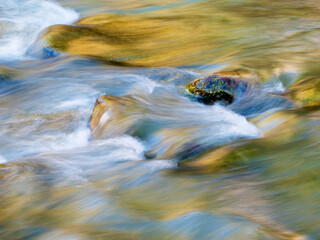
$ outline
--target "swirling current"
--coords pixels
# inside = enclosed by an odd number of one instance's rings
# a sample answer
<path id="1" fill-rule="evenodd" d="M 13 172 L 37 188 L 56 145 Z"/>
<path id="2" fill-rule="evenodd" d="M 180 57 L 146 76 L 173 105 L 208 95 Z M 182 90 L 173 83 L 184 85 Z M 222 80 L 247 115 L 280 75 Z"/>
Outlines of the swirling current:
<path id="1" fill-rule="evenodd" d="M 0 239 L 132 240 L 216 240 L 306 239 L 315 240 L 320 238 L 320 46 L 320 2 L 313 0 L 256 1 L 252 0 L 168 0 L 162 1 L 140 0 L 1 0 L 0 8 Z M 232 102 L 201 102 L 187 86 L 196 79 L 216 73 L 212 79 L 228 79 L 235 73 L 250 73 L 255 82 L 246 93 L 240 92 Z M 232 88 L 238 82 L 231 80 Z"/>

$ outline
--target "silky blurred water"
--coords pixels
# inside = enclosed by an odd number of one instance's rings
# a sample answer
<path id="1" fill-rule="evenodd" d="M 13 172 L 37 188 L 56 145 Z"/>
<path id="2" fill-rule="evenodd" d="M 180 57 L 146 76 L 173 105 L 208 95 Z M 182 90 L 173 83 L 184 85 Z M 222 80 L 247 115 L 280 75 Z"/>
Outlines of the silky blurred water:
<path id="1" fill-rule="evenodd" d="M 243 0 L 238 1 L 172 0 L 161 1 L 67 0 L 7 0 L 0 3 L 0 239 L 186 239 L 190 240 L 207 239 L 320 239 L 320 107 L 319 33 L 320 21 L 320 3 L 314 0 L 300 1 L 265 1 Z M 189 98 L 183 88 L 191 81 L 210 73 L 239 68 L 249 69 L 257 73 L 262 82 L 247 95 L 229 106 L 200 104 Z M 97 98 L 103 95 L 114 95 L 119 111 L 113 116 L 105 115 L 103 120 L 106 125 L 92 132 L 89 127 L 90 117 Z"/>

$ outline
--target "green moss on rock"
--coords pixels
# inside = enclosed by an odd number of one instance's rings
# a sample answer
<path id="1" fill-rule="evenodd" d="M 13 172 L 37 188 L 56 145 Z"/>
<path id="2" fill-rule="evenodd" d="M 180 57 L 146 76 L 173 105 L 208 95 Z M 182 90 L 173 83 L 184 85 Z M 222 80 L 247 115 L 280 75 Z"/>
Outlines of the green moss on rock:
<path id="1" fill-rule="evenodd" d="M 186 86 L 186 89 L 200 102 L 207 104 L 213 104 L 216 102 L 222 102 L 226 104 L 230 104 L 243 95 L 250 89 L 252 85 L 255 85 L 259 83 L 258 77 L 253 73 L 246 70 L 237 70 L 233 71 L 227 71 L 214 73 L 200 78 L 193 81 Z"/>

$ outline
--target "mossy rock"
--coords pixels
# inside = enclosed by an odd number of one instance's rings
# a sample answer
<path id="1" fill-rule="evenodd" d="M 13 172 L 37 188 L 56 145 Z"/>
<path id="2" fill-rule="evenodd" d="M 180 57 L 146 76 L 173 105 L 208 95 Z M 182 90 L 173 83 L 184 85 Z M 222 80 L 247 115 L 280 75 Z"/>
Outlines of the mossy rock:
<path id="1" fill-rule="evenodd" d="M 256 74 L 250 71 L 246 70 L 236 70 L 234 71 L 226 71 L 214 73 L 200 78 L 193 81 L 186 86 L 186 89 L 192 94 L 194 98 L 200 102 L 207 104 L 213 104 L 216 102 L 222 102 L 226 104 L 230 104 L 236 100 L 241 98 L 245 94 L 255 85 L 258 85 L 259 79 Z"/>

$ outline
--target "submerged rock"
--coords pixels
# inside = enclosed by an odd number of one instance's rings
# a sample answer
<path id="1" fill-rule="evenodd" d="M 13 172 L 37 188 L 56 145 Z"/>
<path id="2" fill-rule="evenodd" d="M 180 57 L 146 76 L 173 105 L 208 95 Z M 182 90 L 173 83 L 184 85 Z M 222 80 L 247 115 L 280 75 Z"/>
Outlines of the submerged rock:
<path id="1" fill-rule="evenodd" d="M 0 66 L 0 81 L 3 80 L 9 80 L 14 76 L 15 72 L 14 70 L 11 70 L 7 68 Z"/>
<path id="2" fill-rule="evenodd" d="M 236 100 L 240 98 L 250 90 L 253 85 L 256 85 L 260 82 L 256 74 L 247 70 L 236 70 L 234 71 L 226 71 L 214 73 L 195 80 L 188 84 L 186 88 L 195 98 L 197 100 L 203 103 L 208 104 L 213 104 L 216 102 L 222 102 L 226 104 L 230 104 Z"/>
<path id="3" fill-rule="evenodd" d="M 26 54 L 28 56 L 34 57 L 40 59 L 47 59 L 57 57 L 61 55 L 60 53 L 54 50 L 54 49 L 47 46 L 41 47 L 43 46 L 31 46 L 28 50 Z"/>
<path id="4" fill-rule="evenodd" d="M 21 71 L 20 73 L 17 69 L 11 68 L 12 69 L 0 65 L 0 90 L 4 90 L 6 88 L 4 87 L 15 85 L 13 84 L 17 84 L 13 80 L 18 78 L 22 76 Z"/>
<path id="5" fill-rule="evenodd" d="M 320 104 L 320 79 L 316 77 L 309 77 L 297 82 L 289 88 L 290 93 L 289 94 L 291 98 L 299 102 L 303 106 L 308 107 L 319 106 Z"/>
<path id="6" fill-rule="evenodd" d="M 181 9 L 180 12 L 175 12 L 171 14 L 165 15 L 161 12 L 157 17 L 154 10 L 152 14 L 122 14 L 102 13 L 93 15 L 80 19 L 71 26 L 67 25 L 53 25 L 48 28 L 39 39 L 40 41 L 44 40 L 45 44 L 58 52 L 73 55 L 80 55 L 92 58 L 96 58 L 110 64 L 133 66 L 145 66 L 149 67 L 154 66 L 158 67 L 167 66 L 183 66 L 191 64 L 214 63 L 222 62 L 218 56 L 212 57 L 213 51 L 216 47 L 214 39 L 220 42 L 221 35 L 229 35 L 233 38 L 235 33 L 227 30 L 225 25 L 226 14 L 220 24 L 224 26 L 224 31 L 218 34 L 217 29 L 212 27 L 214 21 L 218 24 L 216 18 L 211 18 L 209 14 L 204 14 L 202 10 L 200 15 L 185 15 L 185 9 Z M 231 14 L 227 16 L 233 19 L 233 14 Z M 199 21 L 201 21 L 201 27 L 199 27 Z"/>
<path id="7" fill-rule="evenodd" d="M 92 132 L 92 135 L 94 138 L 111 137 L 119 136 L 127 132 L 137 121 L 141 115 L 137 114 L 138 109 L 136 109 L 137 101 L 130 97 L 116 97 L 108 95 L 104 95 L 97 98 L 90 120 L 90 128 Z"/>
<path id="8" fill-rule="evenodd" d="M 44 36 L 47 45 L 57 51 L 63 53 L 67 53 L 73 55 L 83 55 L 89 57 L 97 58 L 106 62 L 118 65 L 153 66 L 158 66 L 177 65 L 173 59 L 176 57 L 180 40 L 183 36 L 182 32 L 177 32 L 178 26 L 183 25 L 179 22 L 171 21 L 176 27 L 169 27 L 166 20 L 155 18 L 138 17 L 133 15 L 113 14 L 98 14 L 81 19 L 72 26 L 62 25 L 55 25 L 48 28 Z M 195 49 L 189 49 L 187 46 L 184 51 L 184 55 L 195 54 Z M 173 46 L 166 46 L 169 40 Z M 190 46 L 191 39 L 185 44 Z"/>

